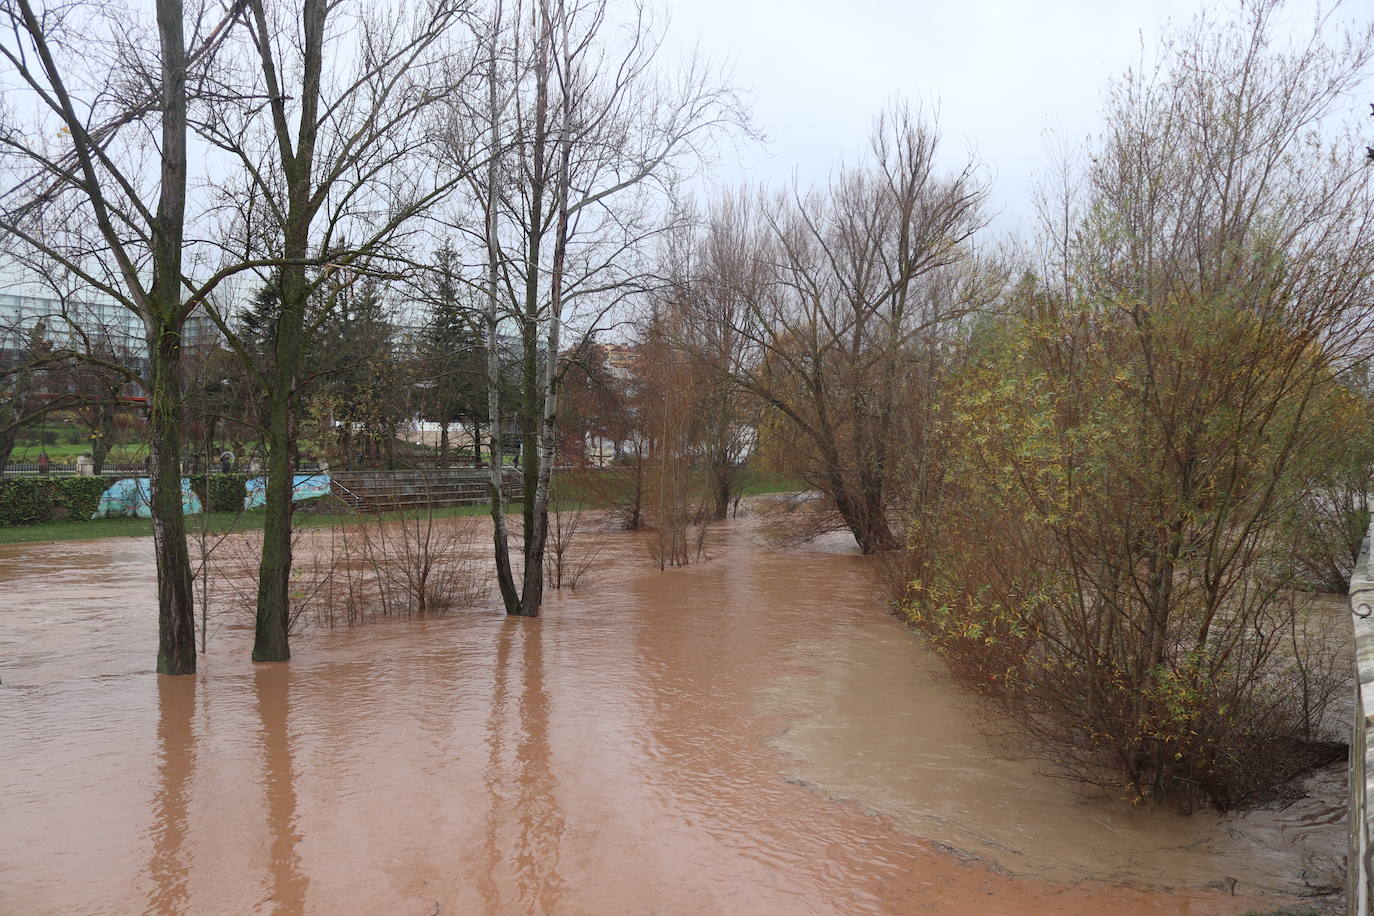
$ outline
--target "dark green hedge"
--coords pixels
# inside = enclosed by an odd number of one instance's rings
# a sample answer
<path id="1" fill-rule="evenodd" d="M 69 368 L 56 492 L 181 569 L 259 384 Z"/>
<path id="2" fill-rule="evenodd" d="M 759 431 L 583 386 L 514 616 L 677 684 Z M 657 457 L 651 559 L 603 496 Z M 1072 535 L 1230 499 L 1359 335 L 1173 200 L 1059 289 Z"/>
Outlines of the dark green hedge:
<path id="1" fill-rule="evenodd" d="M 53 487 L 53 478 L 16 478 L 0 480 L 0 525 L 11 526 L 41 523 L 52 519 L 54 498 Z"/>
<path id="2" fill-rule="evenodd" d="M 101 496 L 113 481 L 109 478 L 73 476 L 69 477 L 31 477 L 0 480 L 0 526 L 10 526 L 35 524 L 51 520 L 59 507 L 64 509 L 67 518 L 76 521 L 89 521 L 98 508 Z"/>
<path id="3" fill-rule="evenodd" d="M 66 509 L 68 520 L 87 521 L 91 519 L 99 507 L 101 497 L 114 481 L 109 478 L 99 477 L 72 476 L 53 479 L 56 492 L 55 502 Z"/>
<path id="4" fill-rule="evenodd" d="M 246 483 L 253 475 L 245 473 L 215 473 L 190 475 L 190 485 L 199 498 L 205 511 L 212 512 L 237 512 L 242 510 L 246 496 Z"/>

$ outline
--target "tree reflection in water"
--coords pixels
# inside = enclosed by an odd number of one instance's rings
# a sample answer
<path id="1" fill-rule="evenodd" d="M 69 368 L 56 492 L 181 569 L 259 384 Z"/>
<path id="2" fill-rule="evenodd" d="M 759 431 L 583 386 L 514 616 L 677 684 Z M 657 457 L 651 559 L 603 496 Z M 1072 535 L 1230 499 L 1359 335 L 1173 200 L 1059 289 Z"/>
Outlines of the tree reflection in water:
<path id="1" fill-rule="evenodd" d="M 147 907 L 152 912 L 184 912 L 189 902 L 187 883 L 190 866 L 190 855 L 186 844 L 189 784 L 195 769 L 195 742 L 190 739 L 196 704 L 197 678 L 157 675 L 158 709 L 158 782 L 153 803 L 152 841 L 148 872 L 151 879 Z"/>
<path id="2" fill-rule="evenodd" d="M 550 699 L 545 687 L 544 622 L 537 619 L 509 618 L 502 624 L 497 646 L 494 684 L 486 734 L 488 758 L 483 776 L 489 800 L 484 836 L 484 854 L 487 864 L 479 884 L 483 902 L 488 911 L 556 912 L 568 887 L 558 867 L 566 819 L 557 798 L 549 729 Z M 515 900 L 503 900 L 506 877 L 514 884 Z M 512 646 L 518 644 L 518 661 Z M 507 739 L 514 735 L 513 748 Z"/>
<path id="3" fill-rule="evenodd" d="M 298 847 L 300 838 L 297 798 L 289 724 L 291 680 L 289 667 L 284 664 L 254 664 L 254 690 L 257 712 L 260 720 L 263 768 L 262 783 L 269 837 L 269 899 L 278 905 L 298 909 L 303 907 L 310 880 L 302 873 Z"/>

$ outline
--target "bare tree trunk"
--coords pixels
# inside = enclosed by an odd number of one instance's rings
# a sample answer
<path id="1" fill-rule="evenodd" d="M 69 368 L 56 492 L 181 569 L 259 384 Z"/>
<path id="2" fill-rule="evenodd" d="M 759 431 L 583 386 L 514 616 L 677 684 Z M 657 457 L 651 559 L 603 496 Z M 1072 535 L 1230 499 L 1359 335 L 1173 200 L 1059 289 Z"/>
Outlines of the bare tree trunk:
<path id="1" fill-rule="evenodd" d="M 503 481 L 503 450 L 501 417 L 500 316 L 498 305 L 500 293 L 500 254 L 498 237 L 499 157 L 501 144 L 498 87 L 497 45 L 501 27 L 501 6 L 498 2 L 493 20 L 489 54 L 488 110 L 491 136 L 488 158 L 484 205 L 486 222 L 488 299 L 486 312 L 488 399 L 490 434 L 490 510 L 493 521 L 494 556 L 499 589 L 508 614 L 519 614 L 520 604 L 510 564 Z"/>
<path id="2" fill-rule="evenodd" d="M 734 467 L 726 461 L 717 463 L 710 470 L 712 491 L 711 516 L 715 521 L 724 520 L 728 514 L 734 491 Z"/>
<path id="3" fill-rule="evenodd" d="M 542 562 L 547 518 L 541 525 L 537 503 L 542 473 L 541 419 L 545 412 L 544 381 L 539 371 L 539 279 L 544 237 L 547 230 L 544 199 L 547 187 L 548 101 L 550 74 L 551 27 L 546 13 L 541 7 L 535 66 L 536 91 L 533 127 L 530 131 L 532 162 L 528 175 L 530 187 L 523 312 L 521 325 L 523 349 L 522 376 L 523 401 L 520 415 L 522 444 L 524 565 L 524 578 L 518 615 L 537 617 L 542 594 L 543 573 Z M 545 353 L 546 361 L 557 362 L 557 352 Z"/>
<path id="4" fill-rule="evenodd" d="M 531 498 L 527 482 L 526 501 L 532 512 L 532 530 L 527 537 L 521 611 L 525 616 L 538 617 L 542 602 L 544 583 L 544 561 L 549 524 L 549 502 L 557 429 L 557 397 L 563 285 L 569 227 L 570 162 L 571 158 L 572 88 L 566 84 L 571 78 L 571 63 L 566 33 L 567 23 L 560 2 L 558 13 L 563 39 L 560 134 L 555 189 L 558 210 L 555 232 L 555 246 L 550 282 L 550 310 L 542 394 L 543 407 L 540 431 L 535 487 Z M 545 10 L 546 29 L 551 33 L 552 25 Z"/>
<path id="5" fill-rule="evenodd" d="M 288 632 L 289 610 L 289 583 L 292 564 L 292 487 L 294 478 L 290 444 L 291 412 L 286 382 L 276 378 L 268 393 L 267 405 L 269 421 L 265 434 L 267 446 L 267 485 L 265 497 L 264 535 L 260 560 L 253 660 L 261 662 L 285 661 L 290 659 Z"/>
<path id="6" fill-rule="evenodd" d="M 265 83 L 278 93 L 271 101 L 278 151 L 287 183 L 287 203 L 280 274 L 280 308 L 273 343 L 275 356 L 267 382 L 267 481 L 264 530 L 260 568 L 253 661 L 289 661 L 289 582 L 292 565 L 293 417 L 296 377 L 302 349 L 309 288 L 305 265 L 309 252 L 309 229 L 318 204 L 312 201 L 312 180 L 318 124 L 325 25 L 329 7 L 325 0 L 304 0 L 302 12 L 303 35 L 300 110 L 294 150 L 276 64 L 271 51 L 271 32 L 261 0 L 254 0 L 252 8 Z"/>
<path id="7" fill-rule="evenodd" d="M 115 429 L 114 424 L 115 403 L 116 391 L 111 391 L 111 404 L 97 406 L 96 435 L 92 442 L 92 461 L 93 473 L 98 476 L 103 472 L 104 466 L 110 450 Z M 0 464 L 1 471 L 4 465 Z"/>
<path id="8" fill-rule="evenodd" d="M 181 307 L 180 292 L 187 170 L 187 110 L 183 10 L 181 0 L 158 0 L 156 10 L 162 61 L 162 154 L 161 181 L 154 236 L 154 280 L 148 296 L 150 316 L 149 341 L 153 355 L 151 404 L 151 507 L 159 584 L 159 642 L 157 672 L 167 674 L 195 674 L 196 668 L 194 598 L 182 500 L 181 471 Z"/>
<path id="9" fill-rule="evenodd" d="M 96 104 L 72 96 L 46 29 L 57 22 L 45 12 L 41 19 L 28 0 L 0 4 L 0 12 L 17 39 L 29 41 L 33 52 L 5 45 L 2 52 L 15 73 L 36 90 L 42 105 L 63 124 L 68 137 L 60 160 L 51 160 L 38 147 L 23 150 L 43 174 L 40 194 L 4 211 L 4 238 L 36 251 L 87 282 L 104 269 L 109 282 L 102 287 L 141 319 L 148 344 L 150 368 L 143 382 L 149 395 L 152 448 L 150 459 L 150 506 L 159 579 L 159 643 L 157 671 L 169 674 L 194 674 L 196 667 L 191 574 L 181 496 L 181 333 L 184 322 L 182 266 L 186 201 L 188 115 L 183 3 L 179 0 L 158 0 L 154 6 L 160 56 L 156 66 L 157 96 L 138 102 L 142 114 L 156 114 L 160 146 L 158 181 L 154 184 L 141 174 L 123 174 L 117 156 L 111 154 L 115 135 Z M 89 214 L 91 233 L 74 245 L 30 233 L 34 208 L 63 199 L 64 191 L 76 196 L 73 207 Z M 118 187 L 120 198 L 156 187 L 157 205 L 138 199 L 123 207 L 105 193 L 105 183 Z M 80 222 L 69 209 L 60 217 L 66 229 L 80 235 Z M 110 71 L 109 78 L 122 81 L 133 72 Z M 137 71 L 140 82 L 154 69 Z M 128 118 L 133 109 L 125 109 L 115 119 Z M 21 135 L 6 133 L 10 146 Z M 141 171 L 144 160 L 139 156 L 133 166 Z M 102 262 L 92 273 L 92 261 Z"/>
<path id="10" fill-rule="evenodd" d="M 180 334 L 159 322 L 152 328 L 152 339 L 156 350 L 150 399 L 150 510 L 153 521 L 155 554 L 158 574 L 159 634 L 157 673 L 176 675 L 195 674 L 197 661 L 195 641 L 194 594 L 182 499 L 180 391 L 179 377 Z"/>

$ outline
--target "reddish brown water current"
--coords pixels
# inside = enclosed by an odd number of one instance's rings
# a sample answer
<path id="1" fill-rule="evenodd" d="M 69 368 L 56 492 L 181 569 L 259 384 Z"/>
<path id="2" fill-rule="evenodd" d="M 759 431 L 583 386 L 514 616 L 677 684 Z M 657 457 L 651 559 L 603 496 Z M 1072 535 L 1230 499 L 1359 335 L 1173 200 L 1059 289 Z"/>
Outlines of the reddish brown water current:
<path id="1" fill-rule="evenodd" d="M 388 914 L 1235 913 L 1257 902 L 1202 886 L 1217 880 L 1276 905 L 1298 888 L 1313 847 L 1342 834 L 1333 806 L 1271 817 L 1255 829 L 1302 836 L 1252 868 L 1257 844 L 1241 823 L 1154 815 L 1137 819 L 1113 802 L 1083 803 L 1025 765 L 994 761 L 963 720 L 962 699 L 935 675 L 937 665 L 881 607 L 863 559 L 837 546 L 779 552 L 756 545 L 746 524 L 716 531 L 710 563 L 659 573 L 632 537 L 609 536 L 604 566 L 579 590 L 552 595 L 540 621 L 510 620 L 490 609 L 299 635 L 289 665 L 252 665 L 246 626 L 222 629 L 192 679 L 151 674 L 156 625 L 151 544 L 134 539 L 0 547 L 0 913 L 384 913 Z"/>

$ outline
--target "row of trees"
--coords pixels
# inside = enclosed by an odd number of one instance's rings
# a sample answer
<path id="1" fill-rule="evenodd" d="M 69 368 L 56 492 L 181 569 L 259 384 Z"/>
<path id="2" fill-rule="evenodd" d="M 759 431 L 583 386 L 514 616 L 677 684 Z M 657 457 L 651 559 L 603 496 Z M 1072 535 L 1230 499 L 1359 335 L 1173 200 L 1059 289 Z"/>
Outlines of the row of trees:
<path id="1" fill-rule="evenodd" d="M 0 151 L 9 180 L 0 207 L 8 257 L 65 296 L 73 289 L 116 303 L 137 318 L 147 342 L 147 367 L 120 367 L 147 392 L 160 614 L 159 672 L 195 671 L 190 575 L 180 497 L 187 380 L 182 333 L 196 309 L 211 315 L 257 402 L 253 419 L 265 444 L 268 484 L 253 657 L 267 662 L 288 658 L 293 472 L 306 392 L 317 390 L 319 341 L 327 324 L 367 319 L 370 283 L 407 283 L 435 306 L 430 410 L 442 417 L 488 422 L 496 561 L 503 600 L 511 613 L 537 615 L 541 602 L 551 469 L 563 362 L 547 356 L 597 329 L 622 299 L 648 283 L 647 246 L 674 221 L 663 201 L 669 185 L 710 151 L 714 136 L 745 125 L 737 99 L 696 59 L 675 68 L 658 59 L 661 31 L 645 8 L 632 7 L 629 21 L 613 21 L 606 2 L 430 2 L 406 9 L 310 0 L 295 3 L 159 0 L 148 22 L 94 3 L 48 8 L 20 0 L 0 7 L 8 26 L 0 50 L 28 93 L 0 122 Z M 517 590 L 504 518 L 502 419 L 514 416 L 524 455 L 523 582 Z M 487 360 L 486 410 L 472 409 L 474 353 Z M 246 322 L 235 314 L 247 288 L 263 289 Z M 424 266 L 434 236 L 449 236 L 433 270 Z M 516 391 L 503 384 L 508 353 L 519 363 Z M 469 345 L 476 331 L 486 339 L 480 350 Z"/>

